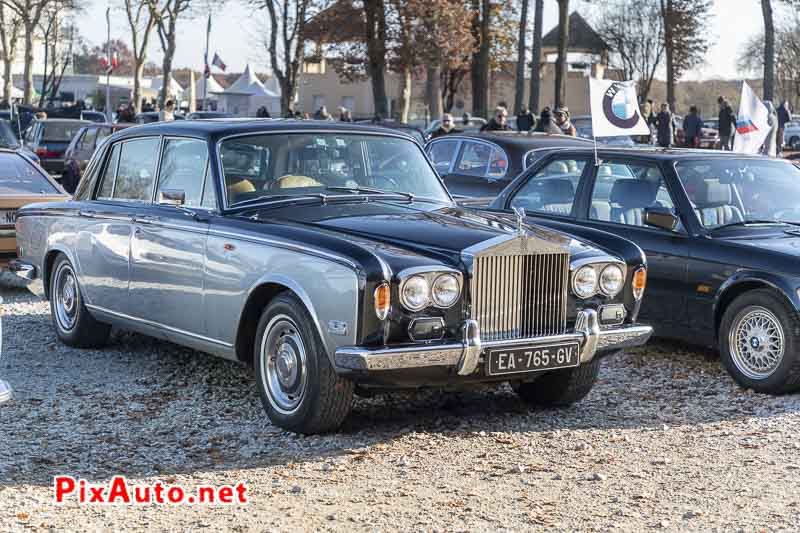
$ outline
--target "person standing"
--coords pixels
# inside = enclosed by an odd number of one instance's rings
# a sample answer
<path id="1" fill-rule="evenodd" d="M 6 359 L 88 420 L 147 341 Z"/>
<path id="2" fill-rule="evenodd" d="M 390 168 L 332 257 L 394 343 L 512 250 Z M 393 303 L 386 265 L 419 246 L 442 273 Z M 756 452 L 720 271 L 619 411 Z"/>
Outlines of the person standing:
<path id="1" fill-rule="evenodd" d="M 718 119 L 721 150 L 731 151 L 733 146 L 733 133 L 735 129 L 736 117 L 729 103 L 722 95 L 718 97 L 719 112 Z"/>
<path id="2" fill-rule="evenodd" d="M 524 108 L 517 114 L 517 130 L 521 132 L 530 132 L 533 128 L 535 124 L 535 118 L 528 108 Z"/>
<path id="3" fill-rule="evenodd" d="M 657 142 L 660 147 L 667 148 L 674 144 L 675 134 L 675 127 L 674 118 L 668 103 L 662 103 L 661 107 L 661 111 L 656 118 Z"/>
<path id="4" fill-rule="evenodd" d="M 450 134 L 462 133 L 462 130 L 455 128 L 454 120 L 451 114 L 446 113 L 442 115 L 440 127 L 433 131 L 431 135 L 431 139 L 433 139 L 444 136 Z"/>
<path id="5" fill-rule="evenodd" d="M 791 110 L 788 101 L 784 100 L 779 107 L 777 111 L 778 124 L 777 141 L 777 153 L 779 157 L 782 153 L 783 147 L 785 142 L 784 133 L 786 124 L 791 121 Z"/>
<path id="6" fill-rule="evenodd" d="M 166 101 L 165 106 L 163 110 L 159 112 L 159 121 L 175 121 L 174 109 L 175 111 L 175 102 L 171 99 Z"/>
<path id="7" fill-rule="evenodd" d="M 764 155 L 771 157 L 776 157 L 778 152 L 777 143 L 777 135 L 779 127 L 778 115 L 771 100 L 765 100 L 763 105 L 767 108 L 768 114 L 768 125 L 770 127 L 764 142 L 761 153 Z"/>
<path id="8" fill-rule="evenodd" d="M 686 147 L 693 148 L 699 147 L 700 143 L 702 125 L 702 121 L 698 113 L 698 110 L 696 106 L 690 106 L 690 113 L 684 118 L 683 127 L 685 138 L 685 143 Z"/>
<path id="9" fill-rule="evenodd" d="M 480 132 L 506 131 L 510 131 L 510 128 L 507 123 L 508 112 L 505 107 L 497 106 L 494 117 L 486 124 L 481 127 Z"/>
<path id="10" fill-rule="evenodd" d="M 552 116 L 551 109 L 548 107 L 546 107 L 541 110 L 539 121 L 536 127 L 535 131 L 537 132 L 553 134 L 560 134 L 561 132 L 560 128 L 554 123 Z"/>
<path id="11" fill-rule="evenodd" d="M 560 131 L 557 133 L 573 137 L 577 137 L 577 131 L 570 119 L 570 113 L 568 107 L 565 106 L 556 108 L 553 114 L 555 120 L 555 124 Z"/>

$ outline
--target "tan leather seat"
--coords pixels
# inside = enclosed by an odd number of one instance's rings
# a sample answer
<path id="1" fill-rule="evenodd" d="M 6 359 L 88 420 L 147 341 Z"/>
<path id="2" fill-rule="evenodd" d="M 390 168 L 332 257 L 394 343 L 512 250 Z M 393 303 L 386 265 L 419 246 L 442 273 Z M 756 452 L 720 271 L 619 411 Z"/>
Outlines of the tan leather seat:
<path id="1" fill-rule="evenodd" d="M 255 192 L 256 188 L 250 180 L 242 179 L 237 182 L 227 185 L 227 191 L 228 203 L 231 204 L 235 203 L 238 195 Z"/>

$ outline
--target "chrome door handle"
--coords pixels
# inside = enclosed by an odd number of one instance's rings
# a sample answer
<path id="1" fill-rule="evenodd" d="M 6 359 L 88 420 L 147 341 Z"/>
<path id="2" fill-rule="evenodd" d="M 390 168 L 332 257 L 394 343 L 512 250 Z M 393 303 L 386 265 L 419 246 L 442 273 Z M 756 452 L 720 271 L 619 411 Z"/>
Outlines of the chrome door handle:
<path id="1" fill-rule="evenodd" d="M 160 221 L 160 217 L 149 215 L 145 215 L 141 216 L 134 216 L 134 223 L 149 224 L 155 223 Z"/>

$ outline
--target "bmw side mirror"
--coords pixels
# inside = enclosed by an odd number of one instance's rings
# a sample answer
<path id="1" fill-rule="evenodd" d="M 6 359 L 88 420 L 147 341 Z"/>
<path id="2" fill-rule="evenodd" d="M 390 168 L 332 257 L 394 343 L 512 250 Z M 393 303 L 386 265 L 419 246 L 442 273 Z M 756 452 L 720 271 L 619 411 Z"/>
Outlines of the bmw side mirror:
<path id="1" fill-rule="evenodd" d="M 159 192 L 158 199 L 158 203 L 162 205 L 183 206 L 185 203 L 185 191 L 181 190 L 163 190 Z"/>
<path id="2" fill-rule="evenodd" d="M 678 218 L 671 209 L 662 207 L 647 207 L 644 212 L 644 221 L 646 225 L 670 231 L 672 231 L 678 226 Z"/>

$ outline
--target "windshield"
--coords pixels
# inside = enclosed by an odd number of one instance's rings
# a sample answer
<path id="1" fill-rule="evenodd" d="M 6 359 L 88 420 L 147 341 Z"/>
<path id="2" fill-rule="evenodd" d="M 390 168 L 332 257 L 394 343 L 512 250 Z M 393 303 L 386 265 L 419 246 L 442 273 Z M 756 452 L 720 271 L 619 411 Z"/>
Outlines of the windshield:
<path id="1" fill-rule="evenodd" d="M 681 161 L 676 166 L 676 170 L 702 224 L 709 229 L 749 221 L 799 223 L 800 219 L 800 169 L 788 162 L 779 160 L 726 158 L 722 159 L 699 161 Z"/>
<path id="2" fill-rule="evenodd" d="M 55 194 L 59 192 L 35 167 L 18 155 L 13 153 L 0 153 L 0 194 L 8 194 L 12 195 L 19 194 Z"/>
<path id="3" fill-rule="evenodd" d="M 298 133 L 294 134 L 261 134 L 225 140 L 220 144 L 220 154 L 229 206 L 258 198 L 301 196 L 319 194 L 347 194 L 349 192 L 330 188 L 343 187 L 352 190 L 352 194 L 364 192 L 357 189 L 376 189 L 375 193 L 410 193 L 417 197 L 449 202 L 449 196 L 418 145 L 411 140 L 396 137 L 342 133 Z"/>
<path id="4" fill-rule="evenodd" d="M 19 147 L 19 143 L 17 139 L 9 122 L 4 120 L 0 120 L 0 148 L 10 148 L 14 149 Z"/>
<path id="5" fill-rule="evenodd" d="M 42 137 L 43 142 L 69 142 L 86 123 L 77 121 L 73 122 L 60 122 L 45 122 Z"/>

